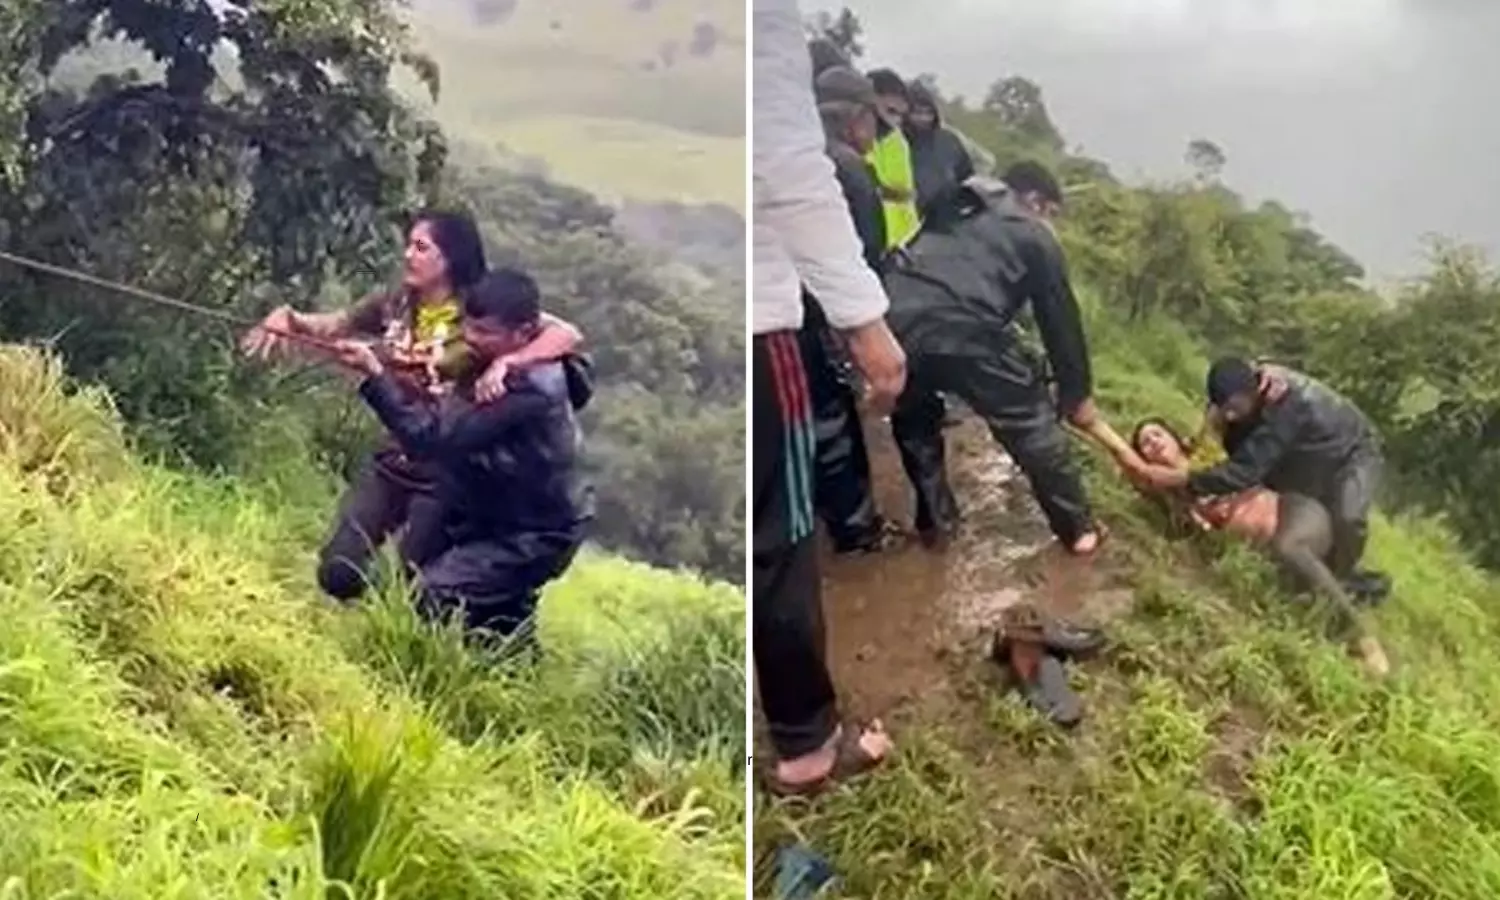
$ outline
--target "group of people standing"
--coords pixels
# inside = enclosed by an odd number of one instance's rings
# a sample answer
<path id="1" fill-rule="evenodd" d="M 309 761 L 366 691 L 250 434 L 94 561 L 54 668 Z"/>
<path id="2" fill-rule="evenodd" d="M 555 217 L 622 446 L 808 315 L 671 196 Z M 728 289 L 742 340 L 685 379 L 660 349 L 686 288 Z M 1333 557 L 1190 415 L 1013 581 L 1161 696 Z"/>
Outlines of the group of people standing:
<path id="1" fill-rule="evenodd" d="M 540 589 L 567 569 L 580 547 L 593 514 L 591 488 L 578 474 L 581 437 L 575 416 L 593 396 L 592 378 L 576 327 L 542 311 L 540 290 L 532 276 L 513 268 L 489 269 L 477 224 L 464 214 L 431 210 L 416 215 L 407 235 L 401 283 L 397 289 L 370 294 L 345 311 L 306 314 L 284 306 L 273 311 L 242 341 L 245 352 L 261 358 L 309 346 L 331 354 L 360 377 L 359 394 L 388 434 L 346 491 L 319 558 L 317 580 L 327 595 L 347 603 L 363 594 L 371 580 L 375 553 L 393 537 L 402 566 L 417 586 L 418 610 L 435 620 L 457 615 L 474 635 L 528 636 Z"/>
<path id="2" fill-rule="evenodd" d="M 1380 466 L 1379 438 L 1364 416 L 1341 396 L 1300 373 L 1222 359 L 1210 373 L 1207 398 L 1229 461 L 1203 472 L 1189 472 L 1180 439 L 1174 452 L 1162 452 L 1163 422 L 1145 423 L 1128 445 L 1105 422 L 1095 406 L 1088 346 L 1062 247 L 1051 224 L 1065 200 L 1055 176 L 1037 162 L 1018 162 L 996 180 L 978 176 L 962 139 L 944 126 L 934 97 L 888 70 L 860 74 L 829 42 L 807 42 L 796 0 L 757 2 L 754 15 L 753 491 L 753 646 L 761 702 L 777 758 L 768 780 L 772 792 L 804 794 L 881 763 L 893 746 L 879 723 L 841 722 L 826 662 L 814 522 L 821 517 L 836 553 L 880 552 L 895 532 L 874 507 L 852 368 L 863 382 L 865 406 L 887 414 L 916 501 L 913 526 L 926 545 L 941 548 L 959 522 L 959 508 L 945 471 L 945 397 L 963 399 L 1022 470 L 1052 532 L 1067 552 L 1085 559 L 1097 551 L 1107 534 L 1094 515 L 1068 441 L 1068 425 L 1111 451 L 1130 480 L 1191 509 L 1200 523 L 1250 537 L 1269 547 L 1295 577 L 1338 612 L 1336 632 L 1373 672 L 1385 672 L 1383 651 L 1361 623 L 1360 603 L 1389 590 L 1379 574 L 1357 570 Z M 1029 307 L 1046 356 L 1030 350 L 1016 326 Z"/>

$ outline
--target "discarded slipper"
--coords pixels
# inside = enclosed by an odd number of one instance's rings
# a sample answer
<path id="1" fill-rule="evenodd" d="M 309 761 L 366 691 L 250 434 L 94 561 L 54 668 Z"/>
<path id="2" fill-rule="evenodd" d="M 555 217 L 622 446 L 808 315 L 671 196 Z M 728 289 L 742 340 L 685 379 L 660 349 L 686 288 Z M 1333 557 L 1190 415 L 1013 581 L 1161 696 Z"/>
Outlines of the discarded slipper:
<path id="1" fill-rule="evenodd" d="M 1080 661 L 1092 658 L 1105 646 L 1106 638 L 1101 629 L 1079 625 L 1056 619 L 1047 619 L 1041 624 L 1040 639 L 1046 653 L 1063 661 Z M 992 646 L 992 657 L 997 664 L 1009 667 L 1011 640 L 1005 628 L 997 630 Z"/>
<path id="2" fill-rule="evenodd" d="M 1039 663 L 1034 680 L 1023 687 L 1023 694 L 1030 706 L 1058 726 L 1071 729 L 1080 722 L 1083 714 L 1082 701 L 1069 685 L 1066 671 L 1061 661 L 1051 656 L 1045 656 Z"/>

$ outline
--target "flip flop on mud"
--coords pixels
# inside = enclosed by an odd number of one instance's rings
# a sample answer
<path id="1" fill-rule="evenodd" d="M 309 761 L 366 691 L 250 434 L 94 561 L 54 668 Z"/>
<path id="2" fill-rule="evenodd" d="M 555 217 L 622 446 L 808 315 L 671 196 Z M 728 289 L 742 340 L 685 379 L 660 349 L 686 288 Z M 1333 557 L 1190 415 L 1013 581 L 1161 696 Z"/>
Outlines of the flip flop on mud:
<path id="1" fill-rule="evenodd" d="M 877 719 L 862 727 L 853 721 L 840 724 L 834 747 L 835 755 L 831 769 L 824 776 L 805 782 L 794 783 L 784 781 L 777 776 L 774 767 L 762 774 L 767 792 L 779 798 L 796 797 L 814 797 L 838 785 L 868 773 L 888 761 L 890 752 L 877 756 L 870 754 L 860 744 L 866 736 L 888 737 L 881 723 Z"/>
<path id="2" fill-rule="evenodd" d="M 1072 728 L 1080 722 L 1083 716 L 1082 700 L 1069 684 L 1065 668 L 1056 657 L 1049 655 L 1040 660 L 1034 680 L 1023 686 L 1022 692 L 1027 702 L 1034 710 L 1062 728 Z"/>
<path id="3" fill-rule="evenodd" d="M 1105 635 L 1101 629 L 1048 618 L 1041 624 L 1041 641 L 1047 654 L 1065 662 L 1091 659 L 1099 653 L 1106 643 Z M 1004 628 L 996 632 L 992 645 L 992 659 L 1002 666 L 1009 666 L 1011 643 Z"/>

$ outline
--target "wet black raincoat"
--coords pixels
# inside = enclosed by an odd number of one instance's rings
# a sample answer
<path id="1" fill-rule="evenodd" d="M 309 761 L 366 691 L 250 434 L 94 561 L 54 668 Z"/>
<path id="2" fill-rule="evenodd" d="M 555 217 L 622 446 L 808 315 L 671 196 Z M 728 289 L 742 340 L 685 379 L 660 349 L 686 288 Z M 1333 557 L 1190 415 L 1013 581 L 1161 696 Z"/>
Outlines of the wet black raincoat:
<path id="1" fill-rule="evenodd" d="M 1337 391 L 1303 373 L 1288 371 L 1288 392 L 1274 403 L 1266 403 L 1253 419 L 1225 428 L 1224 447 L 1230 458 L 1215 466 L 1192 474 L 1187 490 L 1195 496 L 1228 495 L 1260 484 L 1282 493 L 1296 493 L 1319 500 L 1330 510 L 1334 523 L 1334 546 L 1330 567 L 1340 577 L 1349 577 L 1362 556 L 1367 537 L 1369 513 L 1381 480 L 1383 459 L 1378 433 L 1364 413 Z"/>
<path id="2" fill-rule="evenodd" d="M 911 106 L 928 108 L 934 113 L 934 125 L 921 130 L 908 124 L 905 130 L 910 148 L 918 211 L 924 220 L 945 214 L 944 207 L 953 204 L 963 184 L 975 174 L 973 161 L 966 147 L 956 134 L 942 125 L 941 112 L 934 98 L 926 88 L 919 84 L 911 86 Z"/>
<path id="3" fill-rule="evenodd" d="M 1092 529 L 1092 516 L 1058 419 L 1092 395 L 1092 376 L 1087 344 L 1062 249 L 1048 225 L 1023 206 L 1003 183 L 973 178 L 957 194 L 954 217 L 929 223 L 905 252 L 894 255 L 885 265 L 885 282 L 891 303 L 887 319 L 908 356 L 909 382 L 892 420 L 906 469 L 917 490 L 917 529 L 947 529 L 957 517 L 957 506 L 945 477 L 940 393 L 958 394 L 977 413 L 1026 475 L 1055 535 L 1069 544 Z M 1057 382 L 1054 402 L 1042 365 L 1020 340 L 1016 322 L 1030 308 Z"/>
<path id="4" fill-rule="evenodd" d="M 532 616 L 539 588 L 565 571 L 580 545 L 593 512 L 592 490 L 577 473 L 580 439 L 575 414 L 592 396 L 592 383 L 585 359 L 576 358 L 527 368 L 499 401 L 475 404 L 460 391 L 436 404 L 411 399 L 390 375 L 368 379 L 359 392 L 409 457 L 430 463 L 438 476 L 436 493 L 444 509 L 446 549 L 420 568 L 424 612 L 438 616 L 463 607 L 467 625 L 507 633 Z"/>

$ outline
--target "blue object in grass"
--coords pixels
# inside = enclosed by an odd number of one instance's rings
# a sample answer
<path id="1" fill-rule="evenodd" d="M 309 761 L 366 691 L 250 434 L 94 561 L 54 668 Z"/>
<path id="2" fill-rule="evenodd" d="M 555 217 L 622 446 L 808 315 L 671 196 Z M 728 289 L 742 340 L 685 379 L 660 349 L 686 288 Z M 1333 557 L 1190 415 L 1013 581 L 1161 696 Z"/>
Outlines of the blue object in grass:
<path id="1" fill-rule="evenodd" d="M 779 900 L 811 900 L 836 881 L 836 873 L 830 863 L 802 844 L 785 845 L 777 851 L 774 867 L 775 871 L 775 890 Z"/>

